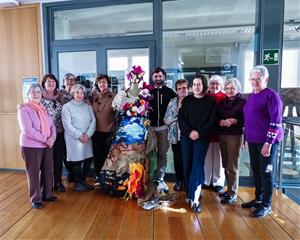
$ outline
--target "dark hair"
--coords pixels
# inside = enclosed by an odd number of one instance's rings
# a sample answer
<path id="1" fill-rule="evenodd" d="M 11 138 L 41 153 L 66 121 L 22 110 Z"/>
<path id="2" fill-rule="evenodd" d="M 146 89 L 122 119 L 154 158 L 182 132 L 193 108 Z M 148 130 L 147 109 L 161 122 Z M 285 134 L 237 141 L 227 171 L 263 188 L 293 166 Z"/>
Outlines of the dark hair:
<path id="1" fill-rule="evenodd" d="M 98 88 L 98 83 L 101 79 L 105 79 L 107 81 L 108 87 L 109 89 L 111 85 L 111 78 L 106 74 L 101 74 L 98 76 L 97 77 L 95 81 L 95 84 L 94 85 L 97 90 L 100 91 L 99 86 Z"/>
<path id="2" fill-rule="evenodd" d="M 188 81 L 185 79 L 178 79 L 175 83 L 175 89 L 177 92 L 177 86 L 180 84 L 186 84 L 188 88 Z"/>
<path id="3" fill-rule="evenodd" d="M 49 78 L 55 81 L 56 82 L 56 86 L 55 90 L 58 89 L 59 85 L 59 83 L 56 77 L 52 74 L 46 74 L 42 79 L 41 84 L 44 89 L 45 87 L 45 83 L 47 79 L 48 78 Z"/>
<path id="4" fill-rule="evenodd" d="M 203 87 L 202 93 L 203 95 L 206 94 L 206 93 L 208 89 L 208 83 L 207 79 L 204 75 L 198 74 L 200 75 L 195 75 L 193 79 L 194 80 L 196 78 L 201 79 Z"/>
<path id="5" fill-rule="evenodd" d="M 164 71 L 165 70 L 159 67 L 157 67 L 153 69 L 151 75 L 151 76 L 156 73 L 162 72 L 166 79 L 166 72 Z"/>
<path id="6" fill-rule="evenodd" d="M 79 75 L 75 77 L 75 85 L 77 83 L 82 84 L 80 83 L 86 81 L 86 77 L 82 75 Z"/>

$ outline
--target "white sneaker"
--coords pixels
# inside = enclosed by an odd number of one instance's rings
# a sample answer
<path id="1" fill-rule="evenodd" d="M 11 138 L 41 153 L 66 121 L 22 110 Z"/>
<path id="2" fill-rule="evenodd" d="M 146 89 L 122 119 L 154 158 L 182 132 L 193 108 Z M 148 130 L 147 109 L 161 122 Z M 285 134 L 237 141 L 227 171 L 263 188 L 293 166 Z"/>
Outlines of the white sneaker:
<path id="1" fill-rule="evenodd" d="M 158 183 L 157 189 L 158 193 L 163 193 L 161 192 L 168 193 L 169 191 L 169 189 L 165 181 L 163 180 L 159 180 Z"/>
<path id="2" fill-rule="evenodd" d="M 159 206 L 159 200 L 160 199 L 156 198 L 155 199 L 147 201 L 143 203 L 143 207 L 145 210 L 149 210 L 158 208 Z"/>

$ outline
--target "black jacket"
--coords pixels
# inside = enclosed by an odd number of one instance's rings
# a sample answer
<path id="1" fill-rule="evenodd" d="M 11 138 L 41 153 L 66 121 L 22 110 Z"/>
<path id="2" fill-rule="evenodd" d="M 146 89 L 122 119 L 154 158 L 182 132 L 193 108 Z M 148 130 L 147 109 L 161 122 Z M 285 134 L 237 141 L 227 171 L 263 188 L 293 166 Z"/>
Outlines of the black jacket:
<path id="1" fill-rule="evenodd" d="M 151 101 L 150 102 L 150 106 L 152 107 L 153 111 L 152 110 L 149 117 L 151 121 L 151 126 L 155 126 L 155 127 L 164 125 L 164 121 L 163 121 L 166 110 L 169 103 L 171 99 L 177 96 L 175 92 L 171 89 L 165 86 L 161 86 L 163 87 L 159 89 L 154 87 L 151 91 L 152 97 L 153 97 Z"/>

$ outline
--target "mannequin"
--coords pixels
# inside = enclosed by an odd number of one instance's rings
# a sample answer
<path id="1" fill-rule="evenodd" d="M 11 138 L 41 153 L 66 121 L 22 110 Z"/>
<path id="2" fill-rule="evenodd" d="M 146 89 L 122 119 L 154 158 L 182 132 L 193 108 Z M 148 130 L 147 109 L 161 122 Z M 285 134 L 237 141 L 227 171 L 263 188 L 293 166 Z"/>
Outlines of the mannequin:
<path id="1" fill-rule="evenodd" d="M 150 108 L 149 103 L 150 93 L 145 84 L 140 89 L 139 84 L 143 79 L 143 72 L 139 66 L 137 67 L 134 66 L 132 71 L 126 76 L 130 82 L 129 88 L 118 93 L 111 104 L 113 108 L 120 113 L 121 118 L 119 124 L 112 142 L 112 146 L 105 162 L 99 176 L 100 184 L 103 191 L 115 196 L 122 196 L 126 198 L 130 198 L 135 197 L 139 198 L 143 196 L 146 188 L 147 168 L 146 164 L 147 152 L 146 140 L 148 135 L 147 123 L 147 118 Z"/>

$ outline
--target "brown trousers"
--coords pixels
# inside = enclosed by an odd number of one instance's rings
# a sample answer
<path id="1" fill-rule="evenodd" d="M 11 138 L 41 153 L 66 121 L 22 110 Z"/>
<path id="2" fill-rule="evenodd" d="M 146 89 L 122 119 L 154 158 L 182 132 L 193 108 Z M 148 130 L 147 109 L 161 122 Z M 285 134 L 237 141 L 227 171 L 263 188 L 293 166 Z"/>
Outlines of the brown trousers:
<path id="1" fill-rule="evenodd" d="M 53 178 L 53 149 L 47 148 L 39 148 L 21 147 L 22 156 L 25 162 L 29 191 L 30 200 L 32 203 L 41 202 L 43 198 L 48 198 L 53 196 L 52 192 Z"/>
<path id="2" fill-rule="evenodd" d="M 227 188 L 228 194 L 233 195 L 237 194 L 238 189 L 239 173 L 239 154 L 242 141 L 242 135 L 219 135 L 220 143 L 220 147 L 222 159 L 222 164 L 225 171 L 225 176 L 227 183 Z"/>

